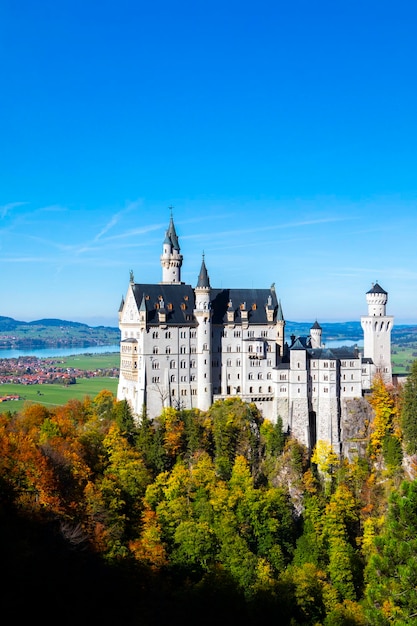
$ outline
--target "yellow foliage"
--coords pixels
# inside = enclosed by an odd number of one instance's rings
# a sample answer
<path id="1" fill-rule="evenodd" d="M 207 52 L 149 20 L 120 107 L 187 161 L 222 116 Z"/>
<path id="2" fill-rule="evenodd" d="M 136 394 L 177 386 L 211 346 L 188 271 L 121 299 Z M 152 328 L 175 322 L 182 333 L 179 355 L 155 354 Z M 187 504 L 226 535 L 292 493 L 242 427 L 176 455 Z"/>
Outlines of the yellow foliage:
<path id="1" fill-rule="evenodd" d="M 339 460 L 332 447 L 330 443 L 323 440 L 319 440 L 316 445 L 314 449 L 311 461 L 316 464 L 318 469 L 320 473 L 325 474 L 329 474 L 334 466 L 335 467 L 339 464 Z"/>

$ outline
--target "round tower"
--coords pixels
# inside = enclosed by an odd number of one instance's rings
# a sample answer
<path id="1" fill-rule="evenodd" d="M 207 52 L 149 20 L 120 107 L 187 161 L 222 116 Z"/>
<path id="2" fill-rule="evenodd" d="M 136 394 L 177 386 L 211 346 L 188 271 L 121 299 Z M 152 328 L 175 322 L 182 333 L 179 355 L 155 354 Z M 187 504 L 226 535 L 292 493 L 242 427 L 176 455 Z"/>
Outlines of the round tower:
<path id="1" fill-rule="evenodd" d="M 363 355 L 365 359 L 370 359 L 372 364 L 373 375 L 380 374 L 386 383 L 392 383 L 391 344 L 391 333 L 394 317 L 386 315 L 386 306 L 388 299 L 388 293 L 376 282 L 366 294 L 366 299 L 368 307 L 368 316 L 361 316 L 361 324 L 364 334 L 364 350 Z"/>
<path id="2" fill-rule="evenodd" d="M 310 336 L 311 348 L 321 348 L 322 346 L 322 328 L 318 322 L 317 323 L 317 319 L 310 329 Z"/>
<path id="3" fill-rule="evenodd" d="M 203 255 L 202 263 L 195 292 L 195 304 L 194 315 L 198 323 L 197 332 L 197 360 L 198 382 L 198 407 L 202 410 L 208 410 L 212 403 L 211 357 L 212 344 L 211 319 L 211 308 L 210 299 L 211 289 L 208 275 Z"/>

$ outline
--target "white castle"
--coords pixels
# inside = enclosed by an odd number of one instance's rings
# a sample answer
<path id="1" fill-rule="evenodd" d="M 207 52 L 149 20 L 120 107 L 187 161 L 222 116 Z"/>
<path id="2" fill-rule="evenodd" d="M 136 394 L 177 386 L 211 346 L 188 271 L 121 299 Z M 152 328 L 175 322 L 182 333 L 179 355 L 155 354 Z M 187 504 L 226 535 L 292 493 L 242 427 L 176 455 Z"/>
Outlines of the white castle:
<path id="1" fill-rule="evenodd" d="M 217 400 L 237 396 L 246 402 L 256 404 L 264 417 L 274 422 L 281 416 L 284 429 L 312 450 L 317 440 L 327 440 L 340 454 L 343 437 L 342 423 L 349 419 L 349 402 L 362 397 L 370 389 L 373 377 L 379 372 L 387 383 L 392 383 L 391 350 L 391 332 L 394 317 L 386 315 L 387 292 L 376 282 L 366 295 L 369 314 L 360 318 L 365 340 L 362 354 L 357 347 L 326 348 L 322 343 L 322 329 L 316 320 L 306 337 L 292 337 L 288 344 L 285 339 L 285 322 L 280 301 L 273 284 L 269 289 L 227 289 L 211 287 L 204 256 L 195 288 L 181 281 L 182 257 L 172 214 L 160 258 L 162 269 L 162 282 L 155 284 L 135 283 L 132 270 L 128 289 L 119 309 L 119 327 L 121 332 L 120 371 L 117 398 L 128 401 L 137 420 L 145 413 L 151 419 L 160 415 L 164 407 L 207 410 Z"/>

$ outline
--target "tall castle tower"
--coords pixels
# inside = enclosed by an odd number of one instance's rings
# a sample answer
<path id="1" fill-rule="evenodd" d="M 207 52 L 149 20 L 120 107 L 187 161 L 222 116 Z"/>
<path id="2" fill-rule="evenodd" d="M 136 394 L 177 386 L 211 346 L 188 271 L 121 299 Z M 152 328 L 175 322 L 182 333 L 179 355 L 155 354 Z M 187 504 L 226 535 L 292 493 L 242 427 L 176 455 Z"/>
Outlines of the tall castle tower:
<path id="1" fill-rule="evenodd" d="M 386 383 L 392 383 L 391 344 L 391 333 L 394 317 L 386 315 L 386 306 L 388 299 L 388 293 L 376 282 L 366 294 L 366 298 L 368 306 L 368 316 L 361 316 L 361 324 L 364 334 L 364 357 L 372 360 L 374 368 L 374 374 L 380 374 Z"/>
<path id="2" fill-rule="evenodd" d="M 193 312 L 198 324 L 197 331 L 197 368 L 199 373 L 198 382 L 198 396 L 201 410 L 208 410 L 212 402 L 212 389 L 211 360 L 212 356 L 211 301 L 211 289 L 208 275 L 203 255 L 201 268 L 199 273 L 197 285 L 195 289 L 195 307 Z"/>

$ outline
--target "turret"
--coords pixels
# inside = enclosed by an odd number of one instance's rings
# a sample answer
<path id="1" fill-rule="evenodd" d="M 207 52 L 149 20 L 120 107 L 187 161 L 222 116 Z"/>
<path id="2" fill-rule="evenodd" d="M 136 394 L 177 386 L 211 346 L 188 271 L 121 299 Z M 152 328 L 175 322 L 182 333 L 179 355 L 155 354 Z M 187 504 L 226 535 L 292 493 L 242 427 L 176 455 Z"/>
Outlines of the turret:
<path id="1" fill-rule="evenodd" d="M 318 348 L 322 347 L 322 328 L 318 322 L 317 323 L 317 319 L 310 329 L 310 336 L 311 348 Z"/>
<path id="2" fill-rule="evenodd" d="M 183 257 L 180 253 L 180 248 L 173 220 L 172 213 L 163 244 L 163 252 L 160 258 L 162 269 L 162 283 L 167 284 L 181 284 L 181 269 Z"/>
<path id="3" fill-rule="evenodd" d="M 282 310 L 281 301 L 279 301 L 277 310 L 276 319 L 277 336 L 276 341 L 278 348 L 279 353 L 279 357 L 283 357 L 285 349 L 285 321 Z"/>
<path id="4" fill-rule="evenodd" d="M 203 255 L 202 262 L 195 291 L 195 303 L 194 316 L 198 324 L 197 331 L 197 359 L 199 408 L 202 410 L 208 410 L 212 403 L 211 357 L 212 343 L 211 320 L 211 309 L 210 296 L 211 290 L 210 283 Z"/>
<path id="5" fill-rule="evenodd" d="M 366 294 L 366 299 L 368 307 L 368 316 L 361 316 L 361 324 L 364 334 L 364 350 L 363 354 L 364 358 L 372 360 L 373 375 L 380 374 L 386 383 L 392 383 L 391 344 L 391 333 L 394 317 L 386 315 L 386 306 L 388 299 L 388 293 L 376 282 Z"/>

